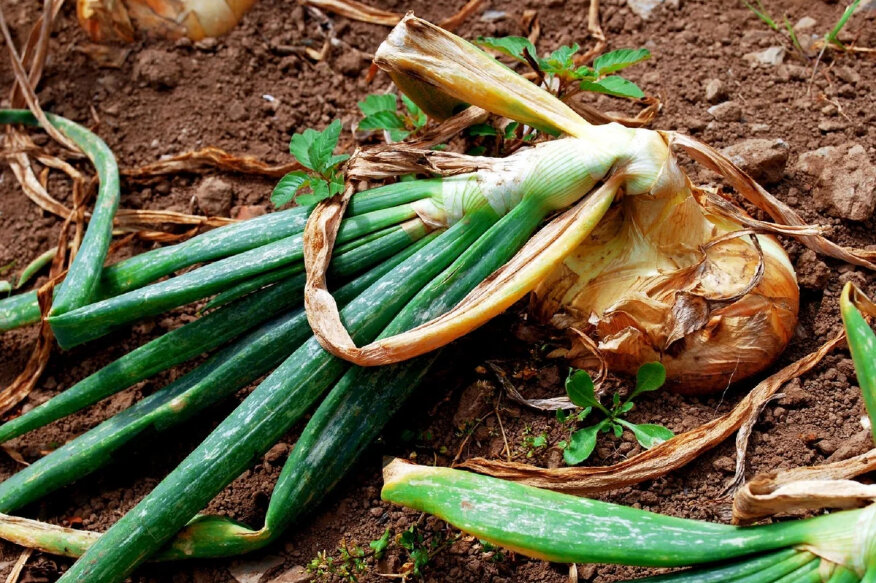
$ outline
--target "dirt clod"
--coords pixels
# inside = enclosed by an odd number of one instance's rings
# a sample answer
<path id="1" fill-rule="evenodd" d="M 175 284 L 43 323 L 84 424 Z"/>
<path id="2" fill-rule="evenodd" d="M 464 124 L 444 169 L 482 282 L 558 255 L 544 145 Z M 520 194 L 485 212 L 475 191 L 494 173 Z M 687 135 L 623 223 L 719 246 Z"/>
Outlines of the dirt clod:
<path id="1" fill-rule="evenodd" d="M 869 218 L 876 208 L 876 169 L 862 144 L 850 143 L 839 146 L 828 146 L 801 154 L 795 167 L 798 171 L 815 179 L 814 200 L 823 208 L 842 218 L 857 221 L 863 221 Z"/>
<path id="2" fill-rule="evenodd" d="M 195 193 L 195 196 L 199 207 L 205 214 L 213 216 L 228 216 L 230 211 L 231 205 L 234 195 L 234 190 L 232 184 L 222 178 L 214 176 L 210 176 L 202 180 Z"/>
<path id="3" fill-rule="evenodd" d="M 179 56 L 167 51 L 156 49 L 144 49 L 138 56 L 134 68 L 134 78 L 143 82 L 157 89 L 169 89 L 177 86 L 183 74 Z"/>

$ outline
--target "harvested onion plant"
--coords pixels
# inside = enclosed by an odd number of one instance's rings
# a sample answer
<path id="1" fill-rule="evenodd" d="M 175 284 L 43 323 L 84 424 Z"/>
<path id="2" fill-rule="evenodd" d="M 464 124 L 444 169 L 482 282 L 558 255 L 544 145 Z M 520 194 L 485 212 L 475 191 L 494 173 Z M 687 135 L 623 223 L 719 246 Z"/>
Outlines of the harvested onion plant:
<path id="1" fill-rule="evenodd" d="M 422 110 L 441 120 L 466 103 L 564 138 L 545 142 L 502 159 L 474 157 L 398 145 L 354 153 L 347 164 L 345 192 L 313 206 L 298 207 L 211 231 L 185 242 L 128 259 L 76 280 L 77 301 L 47 318 L 62 348 L 79 345 L 143 318 L 212 296 L 215 300 L 204 316 L 145 344 L 38 407 L 0 427 L 0 439 L 7 440 L 77 411 L 152 375 L 208 351 L 213 355 L 191 372 L 29 466 L 0 485 L 0 511 L 9 513 L 96 470 L 121 446 L 153 430 L 171 430 L 206 407 L 267 374 L 266 378 L 174 471 L 102 536 L 6 516 L 1 530 L 7 538 L 54 553 L 81 557 L 61 581 L 121 581 L 145 560 L 228 556 L 267 545 L 333 487 L 429 370 L 439 348 L 482 324 L 534 289 L 541 314 L 552 309 L 558 322 L 596 335 L 598 349 L 619 370 L 634 370 L 642 361 L 664 360 L 670 381 L 682 390 L 706 391 L 764 368 L 787 342 L 796 316 L 797 289 L 789 261 L 770 233 L 792 234 L 821 252 L 872 267 L 863 253 L 833 246 L 711 148 L 678 134 L 587 123 L 560 101 L 458 37 L 408 15 L 379 49 L 375 60 Z M 262 528 L 253 529 L 222 517 L 197 515 L 210 500 L 316 407 L 280 475 Z M 754 221 L 721 195 L 695 188 L 677 165 L 671 148 L 678 144 L 725 175 L 739 193 L 768 212 L 778 224 Z M 332 160 L 338 133 L 328 130 L 309 134 L 308 157 Z M 353 193 L 353 180 L 383 178 L 410 172 L 438 175 Z M 6 328 L 29 322 L 14 298 L 0 305 Z M 548 295 L 539 287 L 549 277 L 571 284 L 559 295 Z M 733 377 L 725 359 L 715 358 L 711 341 L 742 363 Z M 696 377 L 683 364 L 699 354 Z M 623 277 L 623 290 L 601 281 Z M 583 310 L 599 310 L 592 325 Z"/>

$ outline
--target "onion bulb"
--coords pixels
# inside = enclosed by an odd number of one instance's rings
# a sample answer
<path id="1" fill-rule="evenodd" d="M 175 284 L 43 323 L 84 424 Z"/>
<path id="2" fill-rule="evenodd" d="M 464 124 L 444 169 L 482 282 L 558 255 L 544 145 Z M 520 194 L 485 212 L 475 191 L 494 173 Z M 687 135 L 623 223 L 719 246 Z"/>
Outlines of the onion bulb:
<path id="1" fill-rule="evenodd" d="M 133 42 L 136 32 L 172 39 L 187 37 L 196 41 L 205 38 L 223 35 L 232 29 L 256 0 L 78 0 L 77 13 L 80 23 L 94 42 L 120 41 Z"/>
<path id="2" fill-rule="evenodd" d="M 709 213 L 698 203 L 689 184 L 681 190 L 648 196 L 626 197 L 612 208 L 589 238 L 535 289 L 533 303 L 534 314 L 562 329 L 573 329 L 596 338 L 598 351 L 610 369 L 633 374 L 643 362 L 660 361 L 666 368 L 670 386 L 681 393 L 698 394 L 724 389 L 732 382 L 753 375 L 768 366 L 784 348 L 793 334 L 798 312 L 799 293 L 794 270 L 784 250 L 773 236 L 750 233 L 732 221 Z M 578 345 L 566 353 L 577 367 L 591 366 L 594 356 Z"/>

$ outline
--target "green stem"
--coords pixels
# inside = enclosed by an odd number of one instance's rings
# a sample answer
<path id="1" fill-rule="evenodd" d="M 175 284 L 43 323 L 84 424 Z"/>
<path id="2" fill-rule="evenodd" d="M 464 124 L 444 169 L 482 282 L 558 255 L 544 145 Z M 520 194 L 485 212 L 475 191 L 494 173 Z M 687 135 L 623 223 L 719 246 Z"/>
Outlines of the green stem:
<path id="1" fill-rule="evenodd" d="M 112 153 L 104 141 L 84 127 L 62 117 L 46 113 L 49 122 L 79 146 L 95 166 L 99 181 L 98 192 L 92 215 L 78 251 L 53 301 L 52 313 L 60 314 L 82 306 L 92 300 L 109 247 L 112 236 L 113 219 L 120 199 L 118 166 Z M 0 110 L 0 123 L 23 123 L 37 126 L 37 121 L 28 110 Z"/>
<path id="2" fill-rule="evenodd" d="M 272 287 L 246 297 L 234 304 L 224 306 L 194 321 L 169 332 L 136 349 L 98 371 L 34 409 L 0 426 L 0 442 L 8 440 L 77 411 L 155 374 L 216 348 L 233 338 L 294 306 L 300 306 L 305 278 L 299 269 L 298 274 Z M 359 272 L 399 252 L 424 235 L 425 230 L 406 230 L 355 248 L 339 256 L 340 261 L 333 263 L 331 273 L 336 276 L 345 277 Z"/>
<path id="3" fill-rule="evenodd" d="M 237 409 L 216 428 L 205 441 L 145 498 L 114 525 L 65 573 L 59 581 L 100 581 L 106 583 L 121 581 L 179 531 L 191 517 L 285 433 L 329 386 L 337 380 L 348 367 L 346 363 L 328 355 L 312 337 L 258 386 Z M 477 239 L 498 218 L 491 209 L 483 209 L 464 218 L 367 290 L 342 310 L 341 315 L 356 342 L 368 341 L 376 336 L 423 285 L 430 281 Z"/>
<path id="4" fill-rule="evenodd" d="M 876 442 L 876 335 L 860 312 L 848 298 L 852 290 L 851 284 L 847 284 L 842 293 L 840 304 L 840 309 L 848 340 L 849 347 L 853 360 L 857 377 L 862 393 L 870 421 L 871 432 L 874 442 Z"/>
<path id="5" fill-rule="evenodd" d="M 58 342 L 63 348 L 69 348 L 101 336 L 120 326 L 214 294 L 250 277 L 276 268 L 301 261 L 303 253 L 302 234 L 297 234 L 267 245 L 226 258 L 167 280 L 134 290 L 115 297 L 97 302 L 49 319 Z M 417 213 L 408 205 L 399 206 L 345 219 L 338 234 L 338 241 L 345 242 L 415 217 Z"/>
<path id="6" fill-rule="evenodd" d="M 724 583 L 730 581 L 735 581 L 739 578 L 754 574 L 758 574 L 789 559 L 794 559 L 802 554 L 811 555 L 807 553 L 802 553 L 794 549 L 783 549 L 740 561 L 722 565 L 689 570 L 641 579 L 636 579 L 637 583 Z"/>
<path id="7" fill-rule="evenodd" d="M 298 309 L 274 319 L 217 353 L 191 372 L 81 435 L 0 483 L 0 512 L 11 512 L 93 472 L 107 463 L 118 449 L 151 428 L 163 431 L 182 422 L 196 413 L 254 381 L 280 363 L 311 334 L 303 309 Z M 339 304 L 344 305 L 397 266 L 427 242 L 428 238 L 415 244 L 339 289 L 335 294 Z M 66 536 L 42 549 L 55 552 L 67 545 Z"/>
<path id="8" fill-rule="evenodd" d="M 751 527 L 737 527 L 664 516 L 608 503 L 580 498 L 456 470 L 415 466 L 396 461 L 386 471 L 383 499 L 432 514 L 477 537 L 532 557 L 563 563 L 614 563 L 644 566 L 672 567 L 714 562 L 802 544 L 823 545 L 832 549 L 853 548 L 856 524 L 863 510 L 839 512 L 815 518 Z"/>

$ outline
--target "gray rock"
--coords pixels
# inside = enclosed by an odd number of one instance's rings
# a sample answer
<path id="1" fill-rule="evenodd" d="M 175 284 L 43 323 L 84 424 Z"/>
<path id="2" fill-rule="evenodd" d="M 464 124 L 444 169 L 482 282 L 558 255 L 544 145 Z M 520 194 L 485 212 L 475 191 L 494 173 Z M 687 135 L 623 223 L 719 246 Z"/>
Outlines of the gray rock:
<path id="1" fill-rule="evenodd" d="M 726 88 L 721 80 L 717 79 L 710 79 L 706 81 L 705 92 L 706 101 L 713 104 L 719 103 L 727 99 L 728 95 Z"/>
<path id="2" fill-rule="evenodd" d="M 816 26 L 817 22 L 815 19 L 809 16 L 805 16 L 798 20 L 798 22 L 792 27 L 796 32 L 812 30 Z"/>
<path id="3" fill-rule="evenodd" d="M 212 176 L 204 179 L 199 185 L 195 193 L 195 197 L 201 210 L 211 216 L 228 216 L 234 194 L 234 189 L 230 183 L 221 178 Z"/>
<path id="4" fill-rule="evenodd" d="M 786 52 L 785 48 L 780 46 L 773 46 L 760 51 L 752 52 L 745 54 L 742 58 L 753 67 L 762 66 L 777 66 L 783 63 Z"/>
<path id="5" fill-rule="evenodd" d="M 644 20 L 648 20 L 651 16 L 654 9 L 665 2 L 667 0 L 627 0 L 628 7 L 637 15 Z"/>
<path id="6" fill-rule="evenodd" d="M 854 142 L 837 147 L 829 146 L 802 154 L 795 166 L 795 170 L 807 174 L 815 179 L 813 192 L 815 201 L 819 208 L 826 209 L 833 214 L 845 219 L 859 221 L 867 220 L 876 209 L 876 168 L 870 160 L 864 147 Z"/>
<path id="7" fill-rule="evenodd" d="M 713 118 L 719 121 L 739 121 L 742 117 L 742 110 L 740 105 L 732 100 L 710 107 L 707 111 Z"/>
<path id="8" fill-rule="evenodd" d="M 759 182 L 769 185 L 780 181 L 783 177 L 789 154 L 789 145 L 782 139 L 770 139 L 754 138 L 748 139 L 723 149 L 722 153 L 743 170 Z"/>

